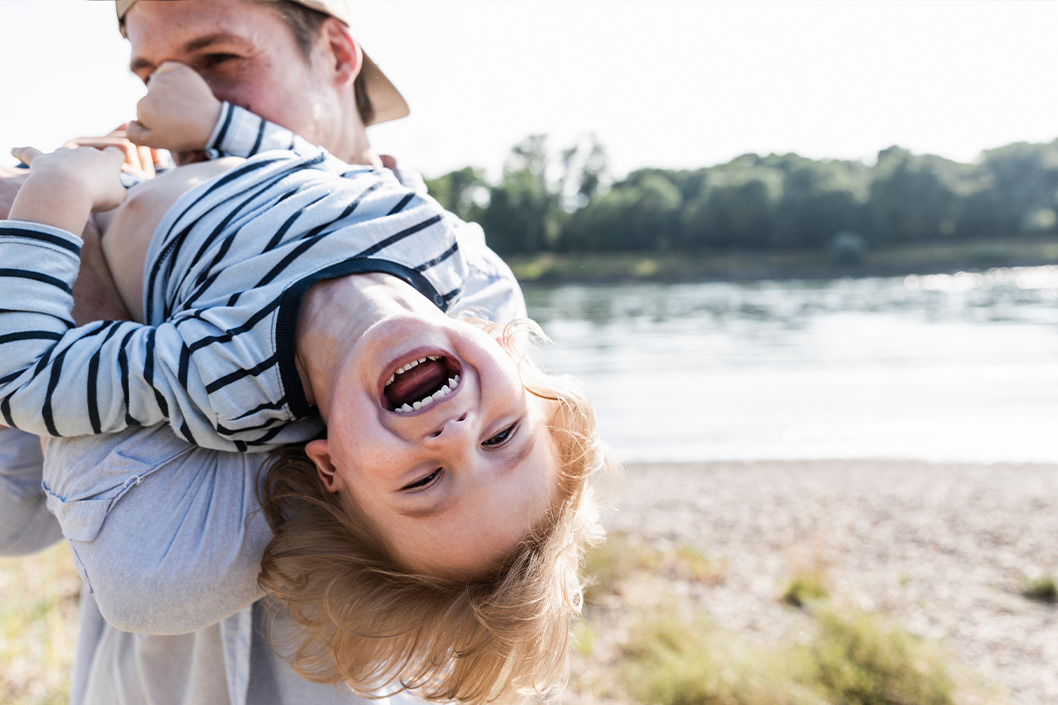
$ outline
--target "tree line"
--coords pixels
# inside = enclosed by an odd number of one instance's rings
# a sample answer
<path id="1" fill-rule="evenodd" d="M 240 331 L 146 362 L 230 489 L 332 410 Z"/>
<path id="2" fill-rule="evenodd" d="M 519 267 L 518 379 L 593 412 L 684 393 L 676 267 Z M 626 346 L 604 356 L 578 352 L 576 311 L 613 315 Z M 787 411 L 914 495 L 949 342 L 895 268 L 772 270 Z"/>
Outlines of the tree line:
<path id="1" fill-rule="evenodd" d="M 703 253 L 720 250 L 818 250 L 852 258 L 867 248 L 901 243 L 1045 236 L 1058 234 L 1058 140 L 1045 144 L 1017 143 L 984 152 L 974 164 L 964 164 L 933 155 L 918 155 L 896 146 L 881 151 L 874 166 L 857 161 L 813 160 L 793 154 L 760 156 L 750 153 L 723 164 L 691 170 L 639 169 L 616 181 L 611 175 L 605 149 L 593 136 L 553 153 L 545 135 L 531 135 L 511 149 L 498 183 L 489 183 L 478 168 L 468 167 L 427 181 L 431 193 L 449 210 L 484 227 L 491 246 L 501 254 L 620 252 L 659 253 Z"/>

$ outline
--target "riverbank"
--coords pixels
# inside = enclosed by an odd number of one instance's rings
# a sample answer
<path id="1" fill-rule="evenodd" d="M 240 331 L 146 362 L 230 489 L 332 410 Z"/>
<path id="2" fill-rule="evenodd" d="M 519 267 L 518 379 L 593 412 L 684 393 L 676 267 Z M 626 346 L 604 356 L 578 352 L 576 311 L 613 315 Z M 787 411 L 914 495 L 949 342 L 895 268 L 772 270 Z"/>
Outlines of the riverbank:
<path id="1" fill-rule="evenodd" d="M 888 276 L 979 271 L 995 267 L 1036 266 L 1058 263 L 1058 241 L 997 240 L 965 243 L 928 243 L 868 250 L 861 260 L 847 264 L 835 262 L 824 252 L 805 252 L 783 253 L 748 251 L 697 255 L 683 254 L 661 255 L 618 253 L 598 253 L 587 255 L 561 254 L 543 254 L 535 256 L 514 256 L 506 258 L 519 280 L 527 284 L 590 283 L 611 283 L 629 281 L 674 282 L 699 281 L 747 281 L 765 279 L 827 279 L 843 277 Z"/>
<path id="2" fill-rule="evenodd" d="M 1058 701 L 1058 612 L 1054 605 L 1027 598 L 1023 593 L 1031 579 L 1058 572 L 1058 466 L 1014 464 L 959 464 L 868 460 L 724 462 L 678 465 L 630 465 L 617 503 L 606 515 L 608 530 L 617 541 L 643 542 L 660 554 L 689 551 L 712 569 L 633 578 L 587 608 L 592 643 L 576 657 L 572 687 L 563 702 L 593 705 L 630 702 L 618 684 L 621 643 L 639 615 L 677 603 L 707 615 L 719 628 L 766 648 L 804 640 L 812 627 L 811 615 L 784 603 L 781 597 L 795 576 L 809 572 L 822 577 L 832 601 L 866 610 L 940 645 L 955 670 L 971 674 L 977 688 L 959 701 L 1043 705 Z"/>
<path id="3" fill-rule="evenodd" d="M 1058 465 L 1008 464 L 968 464 L 860 460 L 854 461 L 772 461 L 629 465 L 605 520 L 613 546 L 623 552 L 622 565 L 634 566 L 592 591 L 573 665 L 571 687 L 561 700 L 564 705 L 632 705 L 617 676 L 623 661 L 620 649 L 637 620 L 680 605 L 706 615 L 733 640 L 771 648 L 807 639 L 815 623 L 809 612 L 786 605 L 781 598 L 797 574 L 813 573 L 821 577 L 833 601 L 866 610 L 940 645 L 953 669 L 970 675 L 977 688 L 958 699 L 959 705 L 1050 705 L 1058 701 L 1058 607 L 1022 595 L 1030 578 L 1058 573 Z M 73 655 L 78 580 L 64 546 L 32 558 L 0 560 L 0 594 L 5 595 L 0 632 L 0 701 L 30 705 L 63 702 Z M 659 555 L 677 556 L 677 564 L 657 564 L 632 554 L 644 546 Z"/>

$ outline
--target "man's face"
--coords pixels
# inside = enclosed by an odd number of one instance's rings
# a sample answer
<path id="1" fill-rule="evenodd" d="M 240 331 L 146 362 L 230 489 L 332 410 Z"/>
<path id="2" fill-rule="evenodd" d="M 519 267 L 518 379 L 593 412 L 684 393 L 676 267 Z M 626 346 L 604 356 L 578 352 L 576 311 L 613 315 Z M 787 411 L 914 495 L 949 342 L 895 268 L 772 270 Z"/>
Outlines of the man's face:
<path id="1" fill-rule="evenodd" d="M 204 78 L 217 98 L 243 107 L 302 136 L 313 144 L 326 144 L 326 127 L 339 116 L 335 92 L 328 80 L 329 74 L 318 43 L 313 55 L 307 59 L 297 45 L 291 30 L 267 3 L 254 3 L 243 0 L 139 0 L 126 14 L 126 31 L 131 44 L 131 70 L 145 82 L 156 68 L 167 60 L 187 64 Z M 174 155 L 178 162 L 191 160 L 189 155 Z"/>

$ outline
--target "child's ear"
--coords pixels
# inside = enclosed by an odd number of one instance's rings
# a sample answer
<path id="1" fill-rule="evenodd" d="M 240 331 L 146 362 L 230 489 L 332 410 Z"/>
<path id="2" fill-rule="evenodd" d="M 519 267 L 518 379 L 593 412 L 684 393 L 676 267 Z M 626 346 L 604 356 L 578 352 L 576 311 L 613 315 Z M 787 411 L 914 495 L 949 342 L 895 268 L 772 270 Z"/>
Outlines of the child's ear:
<path id="1" fill-rule="evenodd" d="M 305 446 L 306 453 L 310 459 L 316 466 L 319 475 L 326 489 L 331 492 L 338 492 L 342 486 L 342 479 L 337 473 L 330 454 L 327 439 L 318 439 L 310 442 Z"/>

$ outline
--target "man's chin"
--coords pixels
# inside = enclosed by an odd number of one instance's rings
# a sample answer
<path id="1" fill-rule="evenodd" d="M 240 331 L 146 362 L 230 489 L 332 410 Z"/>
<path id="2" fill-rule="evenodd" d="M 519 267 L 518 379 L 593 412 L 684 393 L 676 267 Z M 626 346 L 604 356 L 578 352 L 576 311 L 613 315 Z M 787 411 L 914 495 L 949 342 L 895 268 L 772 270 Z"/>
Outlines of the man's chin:
<path id="1" fill-rule="evenodd" d="M 184 151 L 170 152 L 174 162 L 177 166 L 182 166 L 194 163 L 207 161 L 207 157 L 204 150 L 196 150 L 192 151 Z"/>

